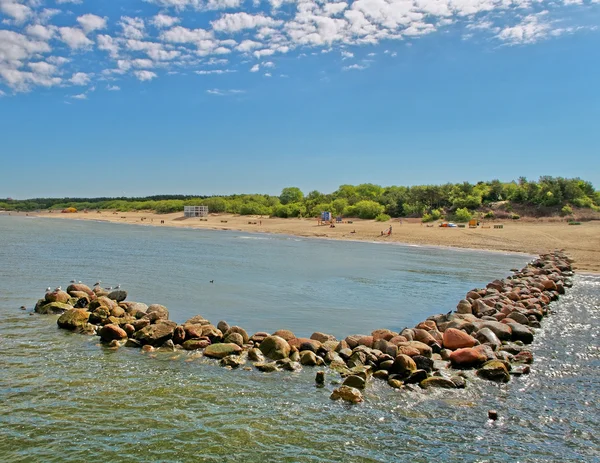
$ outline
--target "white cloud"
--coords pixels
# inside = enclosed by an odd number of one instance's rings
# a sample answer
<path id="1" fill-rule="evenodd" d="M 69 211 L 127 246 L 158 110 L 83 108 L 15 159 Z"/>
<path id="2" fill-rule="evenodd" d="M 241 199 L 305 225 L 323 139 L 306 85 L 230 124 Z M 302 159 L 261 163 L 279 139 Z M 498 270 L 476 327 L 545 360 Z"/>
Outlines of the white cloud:
<path id="1" fill-rule="evenodd" d="M 142 70 L 138 71 L 134 71 L 135 76 L 141 81 L 148 81 L 153 79 L 157 77 L 157 76 L 158 75 L 153 72 L 145 70 Z"/>
<path id="2" fill-rule="evenodd" d="M 267 72 L 267 73 L 264 74 L 265 77 L 272 77 L 272 74 Z"/>
<path id="3" fill-rule="evenodd" d="M 96 37 L 98 49 L 108 52 L 111 58 L 117 58 L 119 54 L 119 46 L 117 42 L 114 38 L 109 35 L 103 35 L 101 34 Z"/>
<path id="4" fill-rule="evenodd" d="M 352 65 L 351 65 L 343 67 L 344 72 L 345 71 L 352 70 L 364 70 L 368 67 L 366 65 L 354 64 Z"/>
<path id="5" fill-rule="evenodd" d="M 74 4 L 81 4 L 83 0 L 56 0 L 56 3 L 59 4 L 65 4 L 69 3 Z"/>
<path id="6" fill-rule="evenodd" d="M 243 12 L 227 14 L 222 15 L 219 19 L 211 22 L 212 27 L 215 31 L 232 33 L 247 29 L 251 29 L 263 26 L 274 26 L 281 25 L 283 21 L 274 19 L 261 14 L 253 15 Z"/>
<path id="7" fill-rule="evenodd" d="M 87 34 L 96 30 L 100 30 L 106 28 L 107 24 L 107 19 L 96 15 L 90 14 L 86 14 L 77 18 L 77 22 L 79 23 L 83 30 Z"/>
<path id="8" fill-rule="evenodd" d="M 70 27 L 60 27 L 59 31 L 62 41 L 68 45 L 72 49 L 79 49 L 88 47 L 94 43 L 90 39 L 86 37 L 85 33 L 81 29 Z"/>
<path id="9" fill-rule="evenodd" d="M 122 89 L 119 86 L 115 85 L 109 85 L 105 88 L 109 91 L 119 91 Z"/>
<path id="10" fill-rule="evenodd" d="M 258 48 L 263 47 L 262 43 L 246 39 L 248 40 L 244 40 L 237 46 L 237 50 L 241 52 L 248 52 L 253 50 L 254 49 Z"/>
<path id="11" fill-rule="evenodd" d="M 55 65 L 45 62 L 29 62 L 28 65 L 30 69 L 37 74 L 48 75 L 56 74 L 57 68 Z"/>
<path id="12" fill-rule="evenodd" d="M 87 74 L 82 72 L 78 72 L 74 74 L 73 75 L 69 80 L 73 85 L 83 86 L 88 84 L 90 81 L 90 76 Z"/>
<path id="13" fill-rule="evenodd" d="M 179 18 L 163 14 L 158 14 L 149 22 L 158 28 L 166 28 L 171 27 L 176 24 L 180 22 Z"/>
<path id="14" fill-rule="evenodd" d="M 246 93 L 244 92 L 246 91 L 237 89 L 223 90 L 215 88 L 216 89 L 210 89 L 206 90 L 206 93 L 213 95 L 219 96 L 236 95 Z"/>
<path id="15" fill-rule="evenodd" d="M 0 63 L 4 61 L 19 61 L 24 60 L 35 54 L 49 53 L 51 50 L 50 46 L 45 42 L 31 39 L 25 35 L 12 31 L 4 30 L 0 30 Z"/>
<path id="16" fill-rule="evenodd" d="M 172 7 L 178 10 L 182 10 L 189 7 L 198 10 L 216 10 L 239 7 L 243 2 L 243 0 L 208 0 L 204 1 L 200 0 L 146 0 L 146 1 L 165 7 Z"/>
<path id="17" fill-rule="evenodd" d="M 255 64 L 255 66 L 254 64 L 250 70 L 250 72 L 258 72 L 260 68 L 260 65 L 259 64 Z"/>
<path id="18" fill-rule="evenodd" d="M 199 70 L 194 72 L 199 75 L 223 74 L 236 72 L 237 71 L 226 69 L 214 69 L 212 70 Z"/>
<path id="19" fill-rule="evenodd" d="M 78 94 L 71 96 L 71 98 L 81 100 L 87 100 L 87 94 L 83 93 L 79 94 Z"/>
<path id="20" fill-rule="evenodd" d="M 275 66 L 275 65 L 272 61 L 262 62 L 262 66 L 266 68 L 274 68 Z"/>
<path id="21" fill-rule="evenodd" d="M 144 21 L 142 18 L 123 16 L 119 24 L 122 28 L 123 33 L 124 37 L 131 39 L 135 39 L 140 40 L 144 38 L 145 32 L 144 33 L 145 25 Z"/>
<path id="22" fill-rule="evenodd" d="M 341 51 L 342 60 L 349 59 L 353 58 L 354 56 L 355 55 L 351 52 L 344 50 Z"/>
<path id="23" fill-rule="evenodd" d="M 518 44 L 533 43 L 546 37 L 551 32 L 551 26 L 549 22 L 539 19 L 546 14 L 533 14 L 527 16 L 517 25 L 510 27 L 506 27 L 501 30 L 497 36 L 498 38 L 511 44 Z"/>
<path id="24" fill-rule="evenodd" d="M 28 6 L 21 3 L 20 0 L 2 0 L 0 3 L 0 12 L 6 15 L 11 17 L 18 23 L 22 23 L 30 17 L 32 13 L 32 9 Z"/>
<path id="25" fill-rule="evenodd" d="M 46 26 L 39 24 L 33 25 L 28 25 L 25 30 L 27 34 L 36 38 L 44 41 L 48 41 L 54 37 L 56 29 L 54 26 Z"/>

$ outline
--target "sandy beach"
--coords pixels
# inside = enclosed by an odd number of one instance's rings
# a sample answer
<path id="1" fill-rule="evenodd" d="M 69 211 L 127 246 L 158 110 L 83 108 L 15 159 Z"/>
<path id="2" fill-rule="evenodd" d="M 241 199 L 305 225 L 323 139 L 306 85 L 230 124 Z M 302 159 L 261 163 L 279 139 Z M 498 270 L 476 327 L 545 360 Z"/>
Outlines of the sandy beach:
<path id="1" fill-rule="evenodd" d="M 204 219 L 183 217 L 183 213 L 161 214 L 141 212 L 90 211 L 70 214 L 57 212 L 29 213 L 36 216 L 72 220 L 92 220 L 152 226 L 197 228 L 217 230 L 233 230 L 249 232 L 286 234 L 304 237 L 427 245 L 539 254 L 557 249 L 564 249 L 575 261 L 575 268 L 581 272 L 600 273 L 600 222 L 589 222 L 574 226 L 561 221 L 551 221 L 487 222 L 484 228 L 444 228 L 419 223 L 420 219 L 394 219 L 386 223 L 356 219 L 341 223 L 332 228 L 328 225 L 320 225 L 316 219 L 286 219 L 251 216 L 239 216 L 228 214 L 212 214 Z M 381 235 L 382 230 L 386 232 L 391 224 L 392 235 Z M 493 228 L 501 223 L 504 228 Z M 11 214 L 24 216 L 25 212 Z"/>

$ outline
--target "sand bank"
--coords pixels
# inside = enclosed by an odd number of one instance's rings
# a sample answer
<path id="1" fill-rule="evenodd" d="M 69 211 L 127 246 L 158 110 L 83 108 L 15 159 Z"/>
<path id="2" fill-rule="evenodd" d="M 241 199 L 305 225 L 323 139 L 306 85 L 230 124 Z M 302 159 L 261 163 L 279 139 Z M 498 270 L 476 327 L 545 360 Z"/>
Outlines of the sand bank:
<path id="1" fill-rule="evenodd" d="M 422 225 L 418 219 L 396 219 L 383 223 L 367 220 L 354 219 L 349 223 L 341 223 L 332 228 L 327 225 L 319 225 L 317 219 L 286 219 L 251 216 L 239 216 L 228 214 L 214 214 L 205 219 L 193 218 L 184 218 L 182 213 L 162 214 L 143 212 L 90 211 L 71 214 L 56 212 L 36 213 L 37 216 L 65 219 L 96 220 L 119 223 L 160 226 L 285 234 L 305 237 L 363 241 L 386 242 L 453 247 L 539 254 L 562 248 L 575 261 L 574 268 L 580 272 L 600 273 L 600 222 L 590 222 L 575 226 L 569 225 L 565 222 L 538 221 L 488 222 L 489 228 L 444 228 Z M 392 235 L 380 235 L 392 225 Z M 493 225 L 502 223 L 504 228 L 496 229 Z"/>

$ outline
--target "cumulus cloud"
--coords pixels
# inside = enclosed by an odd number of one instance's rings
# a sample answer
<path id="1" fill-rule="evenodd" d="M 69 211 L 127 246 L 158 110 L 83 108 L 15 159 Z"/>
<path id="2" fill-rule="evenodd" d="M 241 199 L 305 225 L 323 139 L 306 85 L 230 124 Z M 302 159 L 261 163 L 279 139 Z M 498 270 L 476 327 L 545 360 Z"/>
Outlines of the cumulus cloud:
<path id="1" fill-rule="evenodd" d="M 61 40 L 65 43 L 72 49 L 79 49 L 88 47 L 92 45 L 93 43 L 85 34 L 82 29 L 71 27 L 61 27 L 58 29 L 60 34 Z"/>
<path id="2" fill-rule="evenodd" d="M 157 76 L 158 75 L 153 72 L 146 70 L 141 70 L 137 71 L 134 71 L 134 75 L 141 81 L 149 81 L 157 77 Z"/>
<path id="3" fill-rule="evenodd" d="M 100 30 L 106 28 L 107 23 L 107 19 L 96 15 L 90 14 L 86 14 L 77 18 L 77 22 L 79 23 L 83 30 L 87 34 L 96 30 Z"/>
<path id="4" fill-rule="evenodd" d="M 32 14 L 32 9 L 28 6 L 21 3 L 20 0 L 0 0 L 0 11 L 4 14 L 13 18 L 17 23 L 21 23 L 28 19 Z"/>
<path id="5" fill-rule="evenodd" d="M 69 80 L 73 85 L 83 86 L 88 84 L 90 81 L 90 76 L 87 74 L 82 72 L 78 72 L 74 74 L 73 75 Z"/>
<path id="6" fill-rule="evenodd" d="M 235 89 L 223 90 L 216 88 L 212 89 L 209 89 L 205 92 L 211 95 L 222 96 L 226 96 L 237 95 L 245 93 L 245 91 L 243 90 Z"/>
<path id="7" fill-rule="evenodd" d="M 119 86 L 115 85 L 109 85 L 105 88 L 109 91 L 119 91 L 122 89 Z"/>
<path id="8" fill-rule="evenodd" d="M 179 18 L 163 14 L 158 14 L 151 20 L 151 24 L 158 28 L 166 28 L 171 27 L 176 24 L 180 22 Z"/>
<path id="9" fill-rule="evenodd" d="M 219 32 L 232 33 L 247 29 L 251 29 L 263 26 L 272 26 L 281 25 L 283 21 L 274 19 L 263 15 L 264 14 L 251 15 L 244 12 L 238 12 L 240 13 L 224 14 L 218 20 L 210 21 L 214 30 Z"/>

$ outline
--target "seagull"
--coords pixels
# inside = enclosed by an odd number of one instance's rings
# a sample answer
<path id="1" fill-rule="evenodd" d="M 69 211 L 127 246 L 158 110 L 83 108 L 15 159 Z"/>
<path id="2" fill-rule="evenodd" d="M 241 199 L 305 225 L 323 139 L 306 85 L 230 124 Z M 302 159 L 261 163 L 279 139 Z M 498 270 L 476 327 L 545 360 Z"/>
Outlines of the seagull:
<path id="1" fill-rule="evenodd" d="M 210 280 L 211 285 L 213 282 L 214 284 L 214 280 Z"/>
<path id="2" fill-rule="evenodd" d="M 51 287 L 47 287 L 46 290 L 46 292 L 51 292 L 52 291 Z"/>
<path id="3" fill-rule="evenodd" d="M 100 286 L 101 282 L 99 279 L 94 285 L 95 286 Z"/>
<path id="4" fill-rule="evenodd" d="M 76 280 L 72 279 L 74 280 L 70 280 L 70 283 L 75 284 L 76 282 Z"/>
<path id="5" fill-rule="evenodd" d="M 63 289 L 61 288 L 63 287 L 59 286 L 54 290 L 56 291 L 60 291 Z"/>
<path id="6" fill-rule="evenodd" d="M 112 287 L 109 287 L 105 288 L 107 291 L 109 291 L 113 289 Z"/>
<path id="7" fill-rule="evenodd" d="M 116 289 L 120 289 L 121 287 L 120 283 L 119 285 L 118 283 L 115 288 Z"/>

